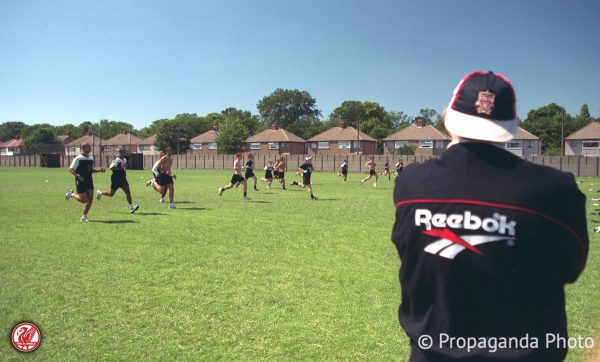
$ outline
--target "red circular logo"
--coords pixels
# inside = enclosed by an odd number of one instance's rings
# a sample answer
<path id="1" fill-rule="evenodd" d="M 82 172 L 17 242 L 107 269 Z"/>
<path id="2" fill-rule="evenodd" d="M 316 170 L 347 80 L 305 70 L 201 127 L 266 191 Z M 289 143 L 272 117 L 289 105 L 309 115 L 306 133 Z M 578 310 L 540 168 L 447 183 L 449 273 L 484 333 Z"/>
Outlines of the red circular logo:
<path id="1" fill-rule="evenodd" d="M 19 324 L 15 326 L 12 332 L 11 339 L 13 346 L 18 350 L 22 352 L 30 352 L 34 350 L 39 346 L 41 339 L 41 334 L 38 327 L 31 323 L 25 322 Z"/>

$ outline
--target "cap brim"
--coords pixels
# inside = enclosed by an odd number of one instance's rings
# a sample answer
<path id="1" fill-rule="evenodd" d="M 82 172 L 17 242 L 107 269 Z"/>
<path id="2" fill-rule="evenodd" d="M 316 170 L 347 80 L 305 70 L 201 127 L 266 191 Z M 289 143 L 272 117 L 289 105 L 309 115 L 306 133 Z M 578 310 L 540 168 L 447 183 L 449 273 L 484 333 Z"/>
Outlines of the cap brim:
<path id="1" fill-rule="evenodd" d="M 454 135 L 465 138 L 494 142 L 508 142 L 514 138 L 518 125 L 518 119 L 497 121 L 466 114 L 456 111 L 449 107 L 446 112 L 444 124 L 447 130 Z"/>

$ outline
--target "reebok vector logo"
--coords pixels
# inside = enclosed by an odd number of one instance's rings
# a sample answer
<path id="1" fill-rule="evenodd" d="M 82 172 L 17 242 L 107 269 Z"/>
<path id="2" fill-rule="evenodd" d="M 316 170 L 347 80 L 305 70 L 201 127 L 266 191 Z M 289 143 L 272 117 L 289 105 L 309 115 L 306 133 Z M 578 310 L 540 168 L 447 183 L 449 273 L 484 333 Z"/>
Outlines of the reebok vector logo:
<path id="1" fill-rule="evenodd" d="M 429 209 L 417 209 L 415 212 L 415 225 L 425 227 L 421 234 L 439 238 L 426 246 L 424 251 L 449 259 L 453 259 L 464 250 L 467 249 L 482 256 L 482 253 L 476 246 L 481 244 L 505 240 L 509 245 L 513 245 L 516 232 L 516 221 L 509 221 L 507 216 L 494 213 L 492 217 L 484 218 L 474 215 L 469 211 L 465 211 L 460 214 L 451 214 L 439 213 L 433 214 Z M 459 235 L 450 229 L 477 231 L 482 230 L 490 234 L 475 234 Z"/>

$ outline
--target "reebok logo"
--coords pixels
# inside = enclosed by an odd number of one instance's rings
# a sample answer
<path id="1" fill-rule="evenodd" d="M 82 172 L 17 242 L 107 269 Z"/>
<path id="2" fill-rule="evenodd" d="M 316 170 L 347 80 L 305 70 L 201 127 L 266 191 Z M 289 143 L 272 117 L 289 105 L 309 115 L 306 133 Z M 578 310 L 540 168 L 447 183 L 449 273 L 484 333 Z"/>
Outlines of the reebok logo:
<path id="1" fill-rule="evenodd" d="M 471 211 L 465 211 L 461 214 L 451 214 L 439 213 L 433 214 L 429 209 L 417 209 L 415 213 L 415 226 L 425 226 L 426 230 L 432 230 L 433 227 L 438 228 L 445 228 L 471 230 L 473 231 L 482 229 L 487 232 L 492 233 L 498 233 L 502 235 L 506 235 L 515 236 L 517 222 L 508 220 L 507 216 L 494 213 L 492 217 L 483 218 L 473 215 Z"/>
<path id="2" fill-rule="evenodd" d="M 494 213 L 492 217 L 484 218 L 474 215 L 469 210 L 461 214 L 449 214 L 439 213 L 433 214 L 429 209 L 417 209 L 415 213 L 415 226 L 425 226 L 425 230 L 421 232 L 422 234 L 438 238 L 438 239 L 426 246 L 423 251 L 449 259 L 453 259 L 461 252 L 466 249 L 480 255 L 483 254 L 476 246 L 481 244 L 506 240 L 509 246 L 514 245 L 516 230 L 516 221 L 509 221 L 507 216 Z M 450 229 L 475 230 L 482 230 L 491 233 L 497 233 L 501 235 L 458 235 Z"/>

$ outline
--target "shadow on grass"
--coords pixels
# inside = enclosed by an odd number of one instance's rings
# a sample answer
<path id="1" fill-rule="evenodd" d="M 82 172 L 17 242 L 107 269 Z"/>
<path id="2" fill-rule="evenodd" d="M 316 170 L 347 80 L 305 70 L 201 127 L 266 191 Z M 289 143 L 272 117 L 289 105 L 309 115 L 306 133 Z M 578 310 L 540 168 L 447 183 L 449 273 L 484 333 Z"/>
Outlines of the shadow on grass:
<path id="1" fill-rule="evenodd" d="M 318 198 L 317 202 L 318 201 L 336 201 L 339 199 L 333 198 Z"/>
<path id="2" fill-rule="evenodd" d="M 139 223 L 138 221 L 130 220 L 94 220 L 90 222 L 96 223 L 113 224 L 122 224 L 135 223 Z"/>
<path id="3" fill-rule="evenodd" d="M 166 215 L 165 213 L 153 212 L 136 212 L 135 215 L 147 216 L 151 216 Z"/>
<path id="4" fill-rule="evenodd" d="M 205 210 L 209 210 L 211 209 L 200 207 L 179 207 L 176 209 L 183 210 L 193 210 L 198 211 Z"/>
<path id="5" fill-rule="evenodd" d="M 176 204 L 193 204 L 198 202 L 186 201 L 176 201 Z"/>

